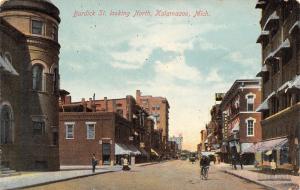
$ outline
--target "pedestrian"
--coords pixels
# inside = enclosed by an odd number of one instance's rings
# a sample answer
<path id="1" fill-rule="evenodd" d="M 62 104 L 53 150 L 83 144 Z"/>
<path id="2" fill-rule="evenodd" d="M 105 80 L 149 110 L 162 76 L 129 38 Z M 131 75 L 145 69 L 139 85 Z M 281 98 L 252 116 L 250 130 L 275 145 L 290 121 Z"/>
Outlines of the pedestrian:
<path id="1" fill-rule="evenodd" d="M 236 156 L 234 155 L 232 155 L 232 165 L 235 170 L 237 170 L 236 163 Z"/>
<path id="2" fill-rule="evenodd" d="M 96 166 L 98 161 L 96 159 L 95 154 L 93 154 L 92 159 L 92 171 L 94 174 Z"/>
<path id="3" fill-rule="evenodd" d="M 275 176 L 276 166 L 276 161 L 275 163 L 274 159 L 272 159 L 271 163 L 270 163 L 273 176 L 274 174 Z"/>
<path id="4" fill-rule="evenodd" d="M 239 160 L 241 169 L 243 169 L 243 160 L 242 155 L 239 155 Z"/>
<path id="5" fill-rule="evenodd" d="M 122 170 L 127 171 L 131 170 L 130 169 L 130 167 L 128 165 L 128 161 L 127 156 L 126 156 L 123 161 L 123 166 Z"/>
<path id="6" fill-rule="evenodd" d="M 124 157 L 122 155 L 121 160 L 121 165 L 123 166 L 124 161 Z"/>

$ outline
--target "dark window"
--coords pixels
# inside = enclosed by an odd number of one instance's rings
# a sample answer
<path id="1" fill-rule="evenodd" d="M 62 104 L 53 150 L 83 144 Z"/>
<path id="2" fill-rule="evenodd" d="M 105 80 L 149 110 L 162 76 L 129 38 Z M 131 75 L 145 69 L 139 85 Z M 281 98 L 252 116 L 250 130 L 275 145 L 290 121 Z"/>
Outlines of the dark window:
<path id="1" fill-rule="evenodd" d="M 33 121 L 33 135 L 44 135 L 45 133 L 45 123 L 41 121 Z"/>
<path id="2" fill-rule="evenodd" d="M 248 97 L 247 95 L 247 111 L 254 111 L 254 96 L 253 95 L 249 95 Z"/>
<path id="3" fill-rule="evenodd" d="M 54 25 L 53 24 L 52 31 L 52 39 L 56 41 L 58 41 L 58 30 L 56 26 Z"/>
<path id="4" fill-rule="evenodd" d="M 263 82 L 265 83 L 269 81 L 269 78 L 270 74 L 268 70 L 266 73 L 265 71 L 265 74 L 263 76 Z"/>
<path id="5" fill-rule="evenodd" d="M 282 57 L 282 63 L 285 64 L 289 63 L 289 62 L 292 58 L 293 54 L 292 51 L 293 53 L 292 48 L 290 48 L 290 49 L 285 51 Z"/>
<path id="6" fill-rule="evenodd" d="M 280 68 L 279 67 L 279 62 L 276 61 L 276 62 L 272 64 L 272 73 L 273 75 L 277 73 L 278 72 Z"/>
<path id="7" fill-rule="evenodd" d="M 32 34 L 42 35 L 43 33 L 43 27 L 44 25 L 42 21 L 34 20 L 32 20 Z"/>
<path id="8" fill-rule="evenodd" d="M 59 91 L 59 73 L 57 68 L 55 68 L 53 72 L 53 90 L 54 94 L 58 93 Z"/>
<path id="9" fill-rule="evenodd" d="M 293 2 L 291 1 L 284 1 L 282 5 L 282 19 L 285 20 L 287 19 L 292 12 L 293 6 Z"/>
<path id="10" fill-rule="evenodd" d="M 102 146 L 102 157 L 103 163 L 104 165 L 108 165 L 110 164 L 110 160 L 111 146 L 109 143 L 103 143 Z"/>
<path id="11" fill-rule="evenodd" d="M 53 132 L 52 140 L 52 144 L 56 146 L 57 144 L 58 146 L 58 132 Z"/>
<path id="12" fill-rule="evenodd" d="M 32 69 L 33 85 L 33 90 L 42 91 L 43 87 L 43 66 L 38 64 L 36 65 L 34 65 Z"/>
<path id="13" fill-rule="evenodd" d="M 5 107 L 4 105 L 0 114 L 0 144 L 7 144 L 12 143 L 12 118 L 11 111 L 10 107 L 5 105 Z"/>

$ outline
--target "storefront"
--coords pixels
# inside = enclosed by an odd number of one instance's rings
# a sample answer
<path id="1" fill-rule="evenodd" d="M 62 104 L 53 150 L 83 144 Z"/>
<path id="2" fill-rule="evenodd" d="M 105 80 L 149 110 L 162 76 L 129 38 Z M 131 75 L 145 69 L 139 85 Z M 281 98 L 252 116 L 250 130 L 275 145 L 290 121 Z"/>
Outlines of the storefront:
<path id="1" fill-rule="evenodd" d="M 271 166 L 271 162 L 275 162 L 276 164 L 276 168 L 281 169 L 291 169 L 291 160 L 289 156 L 289 146 L 287 137 L 283 137 L 285 138 L 279 138 L 266 141 L 259 142 L 248 148 L 243 151 L 246 153 L 255 153 L 255 159 L 257 168 L 258 167 L 266 168 L 270 168 Z"/>

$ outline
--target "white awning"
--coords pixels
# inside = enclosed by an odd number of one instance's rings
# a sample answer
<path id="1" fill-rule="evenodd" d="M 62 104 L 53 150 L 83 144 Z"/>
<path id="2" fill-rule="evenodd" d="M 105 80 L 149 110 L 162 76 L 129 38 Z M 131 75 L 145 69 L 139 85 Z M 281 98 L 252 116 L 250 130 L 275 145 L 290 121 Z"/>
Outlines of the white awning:
<path id="1" fill-rule="evenodd" d="M 257 40 L 256 43 L 261 43 L 263 39 L 268 37 L 270 33 L 269 31 L 262 31 Z"/>
<path id="2" fill-rule="evenodd" d="M 11 74 L 14 75 L 18 76 L 19 75 L 15 69 L 9 61 L 10 60 L 8 60 L 4 58 L 0 55 L 0 71 L 2 70 Z"/>
<path id="3" fill-rule="evenodd" d="M 277 138 L 279 139 L 274 139 L 266 141 L 259 142 L 255 144 L 244 150 L 244 153 L 250 153 L 261 152 L 270 151 L 276 149 L 280 149 L 288 143 L 288 139 L 286 138 Z"/>
<path id="4" fill-rule="evenodd" d="M 133 145 L 127 145 L 128 149 L 129 149 L 131 154 L 136 155 L 141 155 L 141 152 Z"/>
<path id="5" fill-rule="evenodd" d="M 299 31 L 300 27 L 300 21 L 296 21 L 289 31 L 289 34 L 292 34 L 295 29 L 298 29 Z"/>
<path id="6" fill-rule="evenodd" d="M 290 48 L 290 43 L 289 39 L 286 39 L 285 41 L 281 43 L 279 47 L 274 51 L 274 56 L 280 56 L 280 54 L 282 51 L 287 49 Z"/>
<path id="7" fill-rule="evenodd" d="M 268 104 L 268 100 L 276 94 L 274 90 L 265 100 L 261 103 L 255 111 L 258 112 L 265 111 L 263 110 L 268 110 L 269 109 Z"/>
<path id="8" fill-rule="evenodd" d="M 279 16 L 278 16 L 276 11 L 274 11 L 269 17 L 266 22 L 263 28 L 263 32 L 264 31 L 268 30 L 268 26 L 269 27 L 271 22 L 279 20 Z"/>
<path id="9" fill-rule="evenodd" d="M 160 156 L 157 151 L 156 151 L 153 149 L 151 149 L 151 153 L 152 153 L 157 156 Z"/>
<path id="10" fill-rule="evenodd" d="M 127 146 L 123 144 L 115 143 L 115 155 L 129 155 L 130 153 L 130 151 Z"/>
<path id="11" fill-rule="evenodd" d="M 246 152 L 250 147 L 254 145 L 254 143 L 241 143 L 241 152 L 244 153 L 252 153 L 250 152 Z"/>
<path id="12" fill-rule="evenodd" d="M 214 155 L 216 153 L 214 152 L 201 152 L 201 155 L 204 156 Z"/>
<path id="13" fill-rule="evenodd" d="M 262 67 L 260 72 L 258 73 L 257 73 L 256 77 L 262 77 L 263 73 L 269 72 L 267 70 L 267 66 L 264 64 Z"/>
<path id="14" fill-rule="evenodd" d="M 286 93 L 288 90 L 295 89 L 300 89 L 300 75 L 298 75 L 291 81 L 290 82 L 288 85 L 288 86 L 285 91 Z"/>

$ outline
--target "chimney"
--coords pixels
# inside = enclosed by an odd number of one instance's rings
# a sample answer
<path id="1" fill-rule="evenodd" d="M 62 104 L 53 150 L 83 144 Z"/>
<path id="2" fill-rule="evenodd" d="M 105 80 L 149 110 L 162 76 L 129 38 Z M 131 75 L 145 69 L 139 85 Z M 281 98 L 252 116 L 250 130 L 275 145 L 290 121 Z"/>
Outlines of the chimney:
<path id="1" fill-rule="evenodd" d="M 112 101 L 112 110 L 113 108 L 112 112 L 116 112 L 116 100 L 114 98 Z"/>
<path id="2" fill-rule="evenodd" d="M 84 97 L 83 99 L 82 97 L 81 103 L 82 101 L 83 108 L 83 112 L 86 112 L 87 110 L 87 104 Z"/>
<path id="3" fill-rule="evenodd" d="M 136 98 L 137 104 L 140 104 L 141 91 L 140 90 L 136 90 Z"/>
<path id="4" fill-rule="evenodd" d="M 127 95 L 129 96 L 126 96 L 126 104 L 128 105 L 126 105 L 128 109 L 127 112 L 128 118 L 126 118 L 130 121 L 132 121 L 133 116 L 133 112 L 132 107 L 133 107 L 131 99 L 131 96 Z"/>
<path id="5" fill-rule="evenodd" d="M 71 104 L 71 96 L 65 96 L 63 102 L 63 104 Z"/>
<path id="6" fill-rule="evenodd" d="M 108 110 L 108 104 L 107 97 L 104 97 L 104 108 L 107 113 Z"/>

